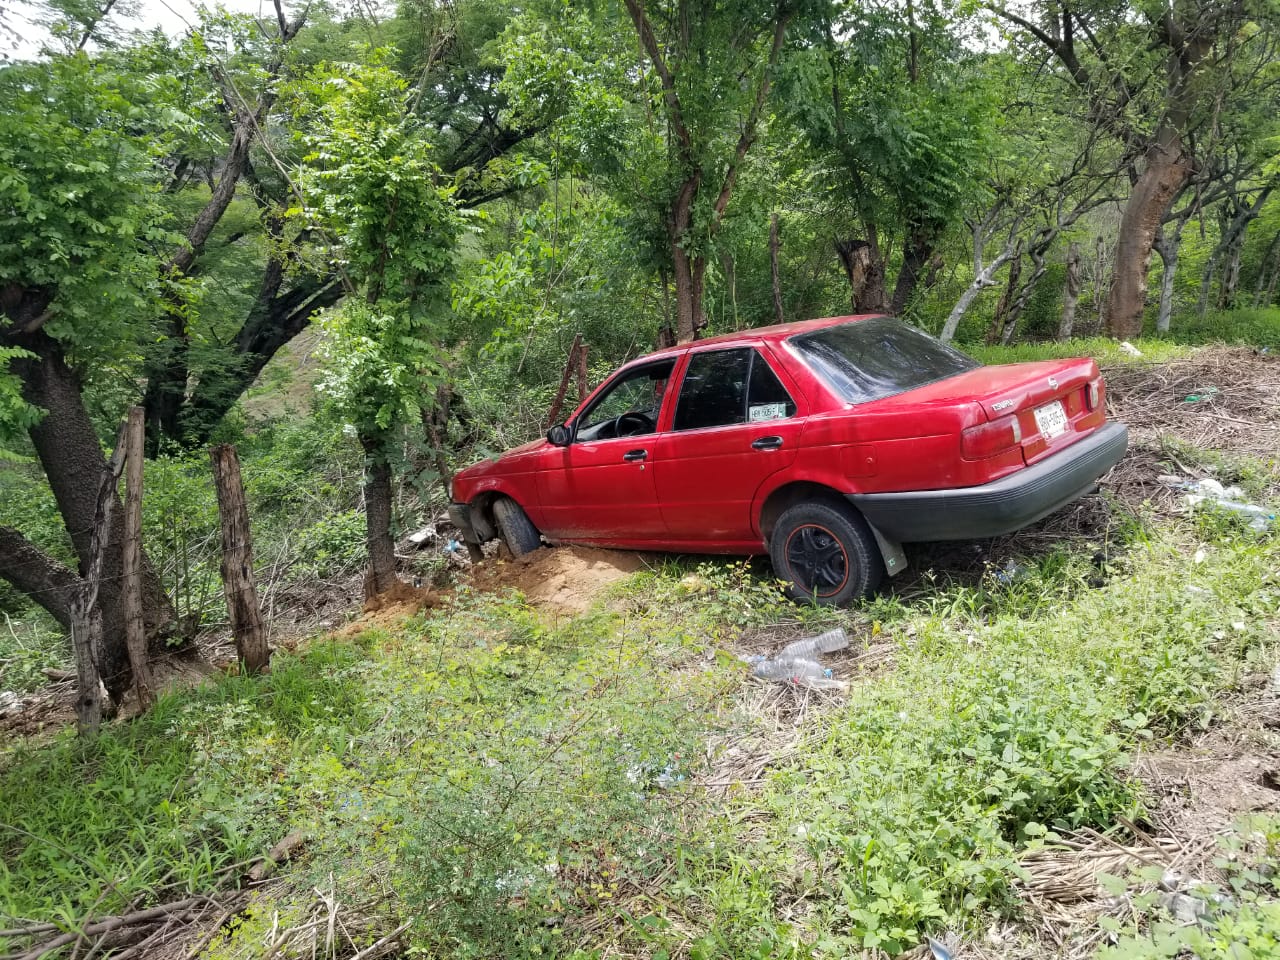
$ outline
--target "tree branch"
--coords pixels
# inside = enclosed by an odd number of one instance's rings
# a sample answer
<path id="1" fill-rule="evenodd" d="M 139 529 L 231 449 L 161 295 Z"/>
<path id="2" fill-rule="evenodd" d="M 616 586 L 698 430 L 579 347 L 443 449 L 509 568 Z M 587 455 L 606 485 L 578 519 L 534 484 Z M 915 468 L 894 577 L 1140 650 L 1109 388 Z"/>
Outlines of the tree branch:
<path id="1" fill-rule="evenodd" d="M 624 0 L 644 49 L 660 78 L 665 102 L 671 115 L 671 121 L 681 148 L 682 158 L 690 164 L 693 160 L 693 149 L 691 133 L 683 117 L 680 100 L 675 87 L 674 78 L 664 58 L 643 5 L 643 0 Z"/>
<path id="2" fill-rule="evenodd" d="M 793 13 L 781 4 L 777 9 L 773 39 L 769 57 L 757 88 L 755 97 L 741 132 L 718 195 L 715 201 L 710 225 L 713 230 L 719 225 L 730 198 L 740 166 L 756 137 L 759 119 L 771 85 L 772 75 L 781 52 L 785 38 L 785 34 Z"/>
<path id="3" fill-rule="evenodd" d="M 64 629 L 70 629 L 72 600 L 82 583 L 81 579 L 69 568 L 42 551 L 12 527 L 0 525 L 0 576 L 51 614 Z"/>

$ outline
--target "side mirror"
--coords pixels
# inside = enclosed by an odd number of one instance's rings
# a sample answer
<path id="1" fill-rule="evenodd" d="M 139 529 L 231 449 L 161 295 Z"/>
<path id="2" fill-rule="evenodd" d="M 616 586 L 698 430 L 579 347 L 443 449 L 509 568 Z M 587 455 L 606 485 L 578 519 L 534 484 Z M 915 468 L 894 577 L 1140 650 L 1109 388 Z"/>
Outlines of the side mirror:
<path id="1" fill-rule="evenodd" d="M 557 425 L 549 429 L 546 435 L 547 441 L 551 444 L 558 447 L 564 447 L 570 444 L 572 437 L 572 433 L 566 425 Z"/>

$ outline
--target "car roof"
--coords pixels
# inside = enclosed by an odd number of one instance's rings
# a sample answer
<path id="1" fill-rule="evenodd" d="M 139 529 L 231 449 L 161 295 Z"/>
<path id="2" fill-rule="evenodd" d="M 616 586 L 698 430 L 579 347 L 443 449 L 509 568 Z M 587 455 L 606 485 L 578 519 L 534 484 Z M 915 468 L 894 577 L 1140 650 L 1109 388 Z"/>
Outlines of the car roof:
<path id="1" fill-rule="evenodd" d="M 742 342 L 768 341 L 776 343 L 795 335 L 848 322 L 864 320 L 886 314 L 858 314 L 823 318 L 746 329 L 660 349 L 639 359 L 648 360 L 682 352 L 688 349 Z"/>

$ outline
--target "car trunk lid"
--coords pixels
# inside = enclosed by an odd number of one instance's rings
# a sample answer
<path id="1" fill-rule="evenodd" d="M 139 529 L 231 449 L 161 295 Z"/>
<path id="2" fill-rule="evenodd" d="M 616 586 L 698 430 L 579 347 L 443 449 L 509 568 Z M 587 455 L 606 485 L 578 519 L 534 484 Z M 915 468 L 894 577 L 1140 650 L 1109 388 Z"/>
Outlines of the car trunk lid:
<path id="1" fill-rule="evenodd" d="M 1100 377 L 1096 363 L 1087 358 L 980 367 L 912 391 L 911 401 L 929 404 L 951 404 L 963 402 L 978 404 L 991 421 L 1011 416 L 1016 417 L 1021 433 L 1021 448 L 1024 462 L 1029 464 L 1073 442 L 1102 424 L 1105 418 L 1100 386 L 1096 403 L 1090 406 L 1089 385 Z"/>

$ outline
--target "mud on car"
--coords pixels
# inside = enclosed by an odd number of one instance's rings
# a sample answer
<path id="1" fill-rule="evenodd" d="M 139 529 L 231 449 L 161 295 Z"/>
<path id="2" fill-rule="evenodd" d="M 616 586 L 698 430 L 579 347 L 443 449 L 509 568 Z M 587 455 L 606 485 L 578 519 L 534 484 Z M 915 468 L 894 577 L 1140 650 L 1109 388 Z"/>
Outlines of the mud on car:
<path id="1" fill-rule="evenodd" d="M 472 547 L 500 537 L 517 557 L 548 541 L 647 550 L 768 556 L 796 599 L 839 605 L 867 595 L 906 566 L 902 543 L 991 537 L 1020 529 L 1090 492 L 1127 449 L 1127 428 L 1105 418 L 1105 385 L 1096 363 L 1088 358 L 987 366 L 893 317 L 874 315 L 829 318 L 750 330 L 657 351 L 620 367 L 548 436 L 462 470 L 453 479 L 450 515 Z"/>

